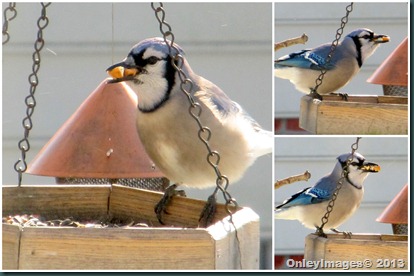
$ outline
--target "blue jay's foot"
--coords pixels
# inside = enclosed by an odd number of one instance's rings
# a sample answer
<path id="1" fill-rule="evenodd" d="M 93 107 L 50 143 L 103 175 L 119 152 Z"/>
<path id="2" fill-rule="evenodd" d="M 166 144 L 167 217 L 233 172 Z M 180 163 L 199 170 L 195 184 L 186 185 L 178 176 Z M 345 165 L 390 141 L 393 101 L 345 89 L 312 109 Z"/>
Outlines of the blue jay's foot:
<path id="1" fill-rule="evenodd" d="M 216 193 L 212 193 L 214 194 L 210 195 L 200 215 L 199 222 L 202 227 L 206 227 L 210 225 L 212 222 L 216 211 L 217 203 L 216 197 Z"/>
<path id="2" fill-rule="evenodd" d="M 342 99 L 343 100 L 348 101 L 348 94 L 346 93 L 342 93 L 336 92 L 338 93 L 329 93 L 332 95 L 337 95 L 341 97 Z"/>
<path id="3" fill-rule="evenodd" d="M 316 225 L 316 230 L 315 234 L 319 236 L 320 237 L 327 238 L 327 235 L 324 233 L 323 228 L 321 228 L 317 226 Z"/>
<path id="4" fill-rule="evenodd" d="M 333 232 L 338 234 L 342 234 L 346 237 L 350 239 L 351 239 L 352 235 L 352 232 L 346 231 L 340 231 L 334 228 L 331 228 L 331 232 L 332 230 Z"/>
<path id="5" fill-rule="evenodd" d="M 317 99 L 322 101 L 323 99 L 321 95 L 314 90 L 312 89 L 310 93 L 309 92 L 309 97 L 310 95 L 313 99 Z"/>
<path id="6" fill-rule="evenodd" d="M 165 212 L 165 214 L 169 214 L 166 210 L 168 205 L 171 201 L 172 197 L 176 195 L 185 196 L 185 192 L 182 190 L 176 190 L 177 186 L 176 184 L 173 184 L 166 189 L 163 196 L 159 202 L 158 202 L 154 208 L 157 218 L 160 223 L 164 225 L 164 224 L 162 220 L 162 216 Z"/>

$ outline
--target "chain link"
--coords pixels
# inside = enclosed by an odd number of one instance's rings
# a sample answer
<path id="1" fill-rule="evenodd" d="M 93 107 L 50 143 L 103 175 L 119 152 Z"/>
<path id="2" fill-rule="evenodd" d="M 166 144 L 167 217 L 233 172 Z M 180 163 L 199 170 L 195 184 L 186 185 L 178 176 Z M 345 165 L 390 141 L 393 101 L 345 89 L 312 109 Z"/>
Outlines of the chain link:
<path id="1" fill-rule="evenodd" d="M 41 15 L 37 21 L 37 25 L 39 29 L 37 35 L 34 45 L 35 50 L 32 56 L 32 73 L 29 75 L 28 80 L 30 85 L 29 94 L 25 99 L 26 111 L 26 117 L 22 121 L 22 125 L 24 129 L 24 137 L 18 143 L 18 147 L 21 152 L 21 156 L 18 160 L 14 165 L 14 169 L 18 174 L 18 186 L 21 186 L 22 179 L 22 175 L 27 169 L 26 154 L 30 149 L 29 137 L 30 131 L 33 128 L 32 117 L 36 104 L 36 101 L 34 96 L 37 87 L 39 83 L 38 72 L 40 68 L 41 58 L 40 53 L 44 46 L 45 42 L 43 38 L 43 30 L 48 26 L 49 20 L 46 14 L 46 8 L 52 3 L 41 3 L 42 8 Z"/>
<path id="2" fill-rule="evenodd" d="M 335 38 L 332 43 L 331 46 L 330 51 L 327 56 L 326 58 L 325 67 L 327 67 L 328 66 L 339 43 L 339 41 L 343 33 L 345 27 L 348 21 L 349 15 L 352 12 L 353 8 L 353 2 L 346 7 L 346 14 L 341 20 L 341 24 L 340 28 L 337 29 Z M 327 69 L 323 68 L 321 68 L 321 72 L 317 79 L 315 81 L 315 86 L 311 91 L 311 95 L 313 95 L 321 100 L 321 96 L 317 93 L 317 89 L 322 85 L 323 79 L 327 71 Z"/>
<path id="3" fill-rule="evenodd" d="M 361 137 L 357 137 L 357 138 L 356 142 L 351 145 L 351 153 L 348 158 L 347 161 L 346 165 L 344 166 L 342 171 L 341 178 L 338 180 L 337 185 L 332 197 L 327 206 L 325 215 L 321 218 L 321 222 L 322 222 L 321 226 L 317 227 L 317 232 L 318 234 L 323 236 L 324 235 L 323 231 L 323 227 L 328 223 L 330 214 L 333 211 L 334 205 L 340 190 L 341 190 L 343 183 L 344 180 L 347 179 L 349 172 L 349 166 L 352 162 L 355 153 L 358 148 L 358 144 Z"/>
<path id="4" fill-rule="evenodd" d="M 175 38 L 171 26 L 165 20 L 165 11 L 161 2 L 157 7 L 151 2 L 151 6 L 155 13 L 156 18 L 159 23 L 159 29 L 163 37 L 166 44 L 168 45 L 169 53 L 173 60 L 173 67 L 177 72 L 181 82 L 180 86 L 181 90 L 187 97 L 190 104 L 189 113 L 194 119 L 198 125 L 199 129 L 198 134 L 199 139 L 204 143 L 208 151 L 207 158 L 207 162 L 214 170 L 217 176 L 215 194 L 219 189 L 222 193 L 226 201 L 226 209 L 229 214 L 233 213 L 230 211 L 229 204 L 238 207 L 236 200 L 226 191 L 229 184 L 229 181 L 227 177 L 221 173 L 219 169 L 220 155 L 217 151 L 213 151 L 210 146 L 209 142 L 212 134 L 210 129 L 202 124 L 201 119 L 202 109 L 199 103 L 194 98 L 192 95 L 194 85 L 192 81 L 182 69 L 184 62 L 184 57 L 180 54 L 178 49 L 174 44 L 174 40 Z"/>
<path id="5" fill-rule="evenodd" d="M 2 44 L 4 45 L 5 44 L 9 41 L 10 37 L 10 36 L 8 32 L 8 25 L 10 21 L 14 19 L 17 15 L 17 10 L 15 9 L 16 5 L 16 3 L 14 2 L 10 2 L 8 7 L 6 8 L 5 9 L 3 15 L 4 15 L 4 19 L 2 32 L 3 36 L 3 40 Z"/>

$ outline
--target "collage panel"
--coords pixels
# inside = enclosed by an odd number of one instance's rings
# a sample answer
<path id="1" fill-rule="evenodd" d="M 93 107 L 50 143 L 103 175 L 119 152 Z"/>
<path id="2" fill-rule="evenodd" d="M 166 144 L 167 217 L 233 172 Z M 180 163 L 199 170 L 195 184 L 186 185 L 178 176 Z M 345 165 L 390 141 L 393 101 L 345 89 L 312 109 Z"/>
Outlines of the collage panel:
<path id="1" fill-rule="evenodd" d="M 217 3 L 199 2 L 172 3 L 133 2 L 117 3 L 105 2 L 1 3 L 5 16 L 3 38 L 8 34 L 9 40 L 3 42 L 2 63 L 3 142 L 2 147 L 3 213 L 7 245 L 3 248 L 3 270 L 96 270 L 101 271 L 140 270 L 270 270 L 273 266 L 272 228 L 273 222 L 272 169 L 273 156 L 272 73 L 272 2 Z M 23 230 L 35 232 L 28 243 L 20 243 Z M 30 68 L 39 70 L 30 76 Z"/>
<path id="2" fill-rule="evenodd" d="M 384 3 L 347 3 L 331 2 L 319 3 L 307 2 L 301 3 L 275 3 L 274 39 L 276 44 L 274 71 L 274 90 L 275 134 L 334 134 L 345 135 L 349 134 L 362 135 L 408 135 L 407 87 L 408 81 L 407 71 L 408 51 L 407 37 L 408 33 L 408 4 L 402 2 Z M 303 97 L 315 89 L 316 93 Z M 319 101 L 320 97 L 324 97 L 324 101 Z"/>
<path id="3" fill-rule="evenodd" d="M 275 222 L 274 229 L 275 269 L 289 270 L 308 269 L 348 270 L 357 269 L 407 269 L 409 265 L 408 260 L 401 257 L 408 254 L 402 245 L 406 240 L 408 233 L 408 217 L 407 198 L 409 178 L 408 163 L 408 139 L 404 137 L 375 137 L 371 136 L 357 137 L 317 137 L 275 137 L 275 157 L 274 172 L 275 182 L 279 183 L 275 190 Z M 395 259 L 389 267 L 381 266 L 381 259 Z M 316 233 L 317 227 L 321 227 L 327 238 L 319 237 Z M 347 160 L 352 158 L 346 175 L 344 171 Z M 391 240 L 395 233 L 394 243 L 386 244 L 386 237 Z M 384 237 L 383 245 L 379 242 L 378 237 Z M 338 196 L 331 202 L 335 192 Z M 405 203 L 400 193 L 405 194 Z M 335 229 L 341 233 L 336 233 L 330 229 Z M 394 211 L 389 217 L 392 207 Z M 328 204 L 332 207 L 329 212 Z M 396 203 L 394 198 L 398 198 Z"/>

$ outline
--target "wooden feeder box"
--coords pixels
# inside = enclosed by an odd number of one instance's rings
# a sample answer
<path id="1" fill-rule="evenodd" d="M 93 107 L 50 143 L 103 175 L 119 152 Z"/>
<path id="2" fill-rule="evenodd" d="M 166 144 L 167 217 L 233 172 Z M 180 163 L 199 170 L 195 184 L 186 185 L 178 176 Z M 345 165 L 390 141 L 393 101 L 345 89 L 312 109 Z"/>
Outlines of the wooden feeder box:
<path id="1" fill-rule="evenodd" d="M 206 228 L 198 228 L 199 216 L 204 206 L 204 201 L 181 197 L 174 197 L 167 209 L 169 213 L 164 216 L 165 226 L 159 224 L 154 213 L 154 205 L 162 198 L 163 193 L 116 185 L 60 185 L 15 187 L 7 186 L 3 187 L 3 216 L 22 214 L 39 214 L 47 220 L 71 217 L 75 220 L 84 221 L 111 217 L 120 220 L 146 223 L 149 227 L 128 227 L 86 228 L 64 227 L 23 227 L 3 223 L 3 269 L 8 270 L 137 270 L 160 270 L 189 269 L 193 270 L 236 269 L 259 269 L 259 217 L 249 208 L 230 209 L 233 211 L 233 221 L 237 230 L 237 234 L 229 219 L 225 206 L 218 204 L 214 223 Z"/>
<path id="2" fill-rule="evenodd" d="M 337 95 L 323 95 L 323 100 L 314 99 L 310 96 L 306 95 L 301 98 L 300 111 L 299 126 L 303 129 L 315 134 L 370 134 L 374 135 L 383 134 L 408 134 L 408 97 L 386 96 L 349 96 L 347 101 L 343 100 L 341 96 Z"/>
<path id="3" fill-rule="evenodd" d="M 313 234 L 306 236 L 305 245 L 305 252 L 304 259 L 307 261 L 321 261 L 325 263 L 322 269 L 333 270 L 344 270 L 343 266 L 355 264 L 348 269 L 366 270 L 370 269 L 375 270 L 406 270 L 409 268 L 408 249 L 408 237 L 405 235 L 366 234 L 354 234 L 349 238 L 342 234 L 328 234 L 326 238 Z"/>
<path id="4" fill-rule="evenodd" d="M 206 228 L 198 227 L 199 217 L 206 202 L 182 197 L 174 197 L 167 208 L 168 213 L 163 216 L 165 225 L 160 225 L 155 215 L 154 208 L 163 195 L 164 177 L 147 155 L 140 141 L 135 124 L 137 100 L 136 95 L 123 83 L 110 84 L 104 80 L 90 95 L 58 131 L 29 165 L 27 172 L 32 174 L 55 177 L 61 185 L 48 185 L 15 187 L 3 186 L 3 217 L 28 214 L 41 216 L 45 221 L 70 219 L 80 223 L 85 227 L 55 226 L 22 226 L 18 224 L 7 224 L 7 219 L 3 224 L 3 269 L 12 270 L 116 270 L 160 270 L 189 269 L 193 270 L 236 269 L 259 269 L 259 217 L 250 208 L 232 208 L 234 227 L 230 222 L 225 206 L 219 205 L 212 225 Z M 87 223 L 114 222 L 122 222 L 119 227 L 86 227 Z M 126 227 L 132 222 L 146 227 Z M 67 185 L 72 181 L 88 185 Z M 107 185 L 95 185 L 102 182 Z M 129 187 L 132 179 L 133 187 Z"/>

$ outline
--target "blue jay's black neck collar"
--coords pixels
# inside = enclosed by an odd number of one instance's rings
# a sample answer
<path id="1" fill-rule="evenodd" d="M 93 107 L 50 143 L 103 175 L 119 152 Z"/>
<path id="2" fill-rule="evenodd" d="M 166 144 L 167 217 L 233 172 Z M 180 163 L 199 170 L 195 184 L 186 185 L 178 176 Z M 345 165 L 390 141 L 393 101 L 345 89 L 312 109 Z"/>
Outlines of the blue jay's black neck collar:
<path id="1" fill-rule="evenodd" d="M 363 63 L 362 59 L 362 55 L 361 51 L 362 45 L 360 41 L 358 36 L 353 36 L 351 37 L 355 45 L 356 49 L 357 52 L 356 57 L 358 64 L 359 67 L 361 67 Z"/>
<path id="2" fill-rule="evenodd" d="M 355 162 L 355 161 L 350 163 L 348 167 L 347 166 L 347 161 L 344 162 L 339 160 L 340 164 L 341 164 L 342 168 L 344 171 L 344 175 L 346 179 L 351 185 L 357 189 L 362 189 L 362 186 L 357 185 L 351 181 L 351 180 L 349 177 L 349 172 L 350 174 L 349 167 L 352 165 L 358 166 L 362 166 L 364 162 L 364 160 L 362 160 L 358 159 L 359 162 Z"/>
<path id="3" fill-rule="evenodd" d="M 149 108 L 142 108 L 138 107 L 139 110 L 143 113 L 150 113 L 162 107 L 168 100 L 175 83 L 175 75 L 176 71 L 172 64 L 173 60 L 170 56 L 168 56 L 163 60 L 166 60 L 166 69 L 163 76 L 167 81 L 167 88 L 163 97 L 151 107 Z M 175 65 L 177 65 L 177 61 L 174 61 Z"/>

